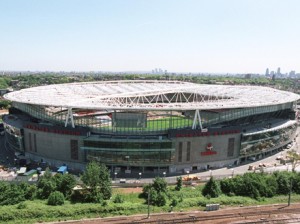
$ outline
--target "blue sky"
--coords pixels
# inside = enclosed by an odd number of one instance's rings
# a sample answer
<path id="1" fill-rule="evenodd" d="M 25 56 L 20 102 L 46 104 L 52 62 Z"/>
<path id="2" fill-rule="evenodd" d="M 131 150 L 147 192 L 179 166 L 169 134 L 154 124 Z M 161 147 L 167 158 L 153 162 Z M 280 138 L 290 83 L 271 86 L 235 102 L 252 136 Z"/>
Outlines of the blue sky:
<path id="1" fill-rule="evenodd" d="M 63 71 L 149 71 L 155 68 L 160 68 L 173 72 L 250 73 L 264 73 L 267 67 L 275 71 L 280 66 L 283 73 L 292 70 L 300 71 L 300 0 L 161 0 L 43 0 L 0 0 L 0 70 Z"/>

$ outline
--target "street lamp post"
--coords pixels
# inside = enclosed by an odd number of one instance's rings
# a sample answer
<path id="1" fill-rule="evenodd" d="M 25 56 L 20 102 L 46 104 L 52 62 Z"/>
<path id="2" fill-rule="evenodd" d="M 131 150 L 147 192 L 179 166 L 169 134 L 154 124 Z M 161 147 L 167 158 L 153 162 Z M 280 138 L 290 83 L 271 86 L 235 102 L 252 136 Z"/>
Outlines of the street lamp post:
<path id="1" fill-rule="evenodd" d="M 129 160 L 130 156 L 127 155 L 127 156 L 124 157 L 127 159 L 127 170 L 129 170 Z"/>
<path id="2" fill-rule="evenodd" d="M 142 173 L 140 171 L 139 175 L 139 179 L 141 179 L 141 177 Z"/>
<path id="3" fill-rule="evenodd" d="M 231 169 L 232 173 L 232 177 L 234 177 L 234 169 L 233 168 Z"/>
<path id="4" fill-rule="evenodd" d="M 43 168 L 39 167 L 37 169 L 38 180 L 39 180 L 41 173 L 42 169 Z"/>
<path id="5" fill-rule="evenodd" d="M 188 181 L 189 179 L 189 175 L 190 171 L 188 169 L 186 172 L 188 176 Z"/>
<path id="6" fill-rule="evenodd" d="M 117 172 L 115 172 L 114 175 L 114 180 L 116 180 Z"/>
<path id="7" fill-rule="evenodd" d="M 166 176 L 166 172 L 163 172 L 164 179 Z"/>

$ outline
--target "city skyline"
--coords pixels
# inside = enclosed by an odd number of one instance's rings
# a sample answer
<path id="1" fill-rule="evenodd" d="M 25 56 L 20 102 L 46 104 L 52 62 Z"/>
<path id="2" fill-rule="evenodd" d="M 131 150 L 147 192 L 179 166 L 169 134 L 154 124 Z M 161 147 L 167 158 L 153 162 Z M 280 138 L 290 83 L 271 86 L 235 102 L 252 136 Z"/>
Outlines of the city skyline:
<path id="1" fill-rule="evenodd" d="M 280 67 L 283 73 L 300 70 L 299 57 L 300 44 L 297 38 L 300 32 L 296 25 L 300 22 L 300 16 L 297 11 L 300 5 L 300 1 L 292 0 L 283 1 L 277 0 L 255 1 L 247 0 L 243 1 L 233 0 L 223 1 L 219 0 L 207 1 L 169 1 L 142 1 L 132 0 L 124 1 L 118 0 L 108 1 L 62 1 L 40 2 L 30 0 L 25 2 L 13 0 L 0 2 L 1 11 L 0 18 L 0 28 L 3 34 L 0 38 L 0 71 L 109 71 L 113 72 L 134 71 L 151 71 L 156 68 L 161 68 L 169 72 L 216 73 L 251 73 L 264 74 L 267 68 L 274 70 Z"/>

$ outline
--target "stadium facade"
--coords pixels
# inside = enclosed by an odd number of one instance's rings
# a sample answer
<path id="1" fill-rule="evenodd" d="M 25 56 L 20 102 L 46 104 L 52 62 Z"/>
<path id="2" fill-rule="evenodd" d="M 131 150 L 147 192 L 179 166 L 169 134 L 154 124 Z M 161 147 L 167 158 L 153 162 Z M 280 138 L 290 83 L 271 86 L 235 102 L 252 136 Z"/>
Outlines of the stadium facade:
<path id="1" fill-rule="evenodd" d="M 205 85 L 174 81 L 141 81 L 118 81 L 64 84 L 35 87 L 9 93 L 3 97 L 13 102 L 9 114 L 3 118 L 7 143 L 15 150 L 36 161 L 46 161 L 52 165 L 58 166 L 65 164 L 74 169 L 84 169 L 87 162 L 94 160 L 104 163 L 113 171 L 122 172 L 178 172 L 186 170 L 201 170 L 239 164 L 244 161 L 258 159 L 276 152 L 284 147 L 294 139 L 297 127 L 296 101 L 300 99 L 299 95 L 266 87 L 251 86 Z"/>

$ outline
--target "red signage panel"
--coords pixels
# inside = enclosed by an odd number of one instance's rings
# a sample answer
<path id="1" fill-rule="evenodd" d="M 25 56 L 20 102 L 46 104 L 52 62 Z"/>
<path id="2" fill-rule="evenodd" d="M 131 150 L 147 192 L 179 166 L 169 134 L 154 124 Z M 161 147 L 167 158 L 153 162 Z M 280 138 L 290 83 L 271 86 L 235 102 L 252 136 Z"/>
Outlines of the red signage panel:
<path id="1" fill-rule="evenodd" d="M 218 154 L 217 153 L 216 151 L 203 151 L 205 152 L 201 152 L 201 156 L 206 156 Z"/>

